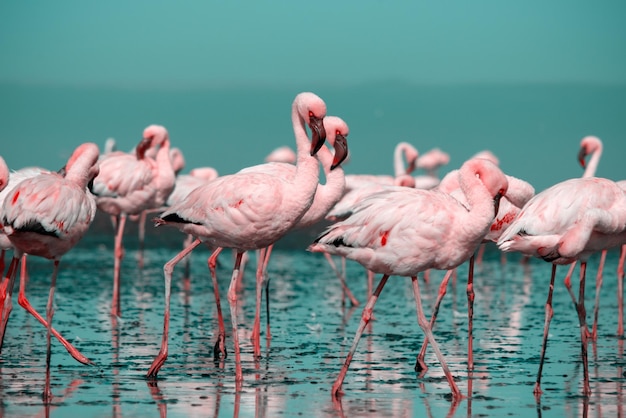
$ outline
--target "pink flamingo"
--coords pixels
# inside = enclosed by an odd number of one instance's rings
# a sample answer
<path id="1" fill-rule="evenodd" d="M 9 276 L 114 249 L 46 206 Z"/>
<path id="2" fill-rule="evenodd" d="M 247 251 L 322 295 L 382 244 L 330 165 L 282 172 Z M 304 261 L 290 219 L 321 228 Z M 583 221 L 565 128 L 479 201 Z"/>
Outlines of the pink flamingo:
<path id="1" fill-rule="evenodd" d="M 284 163 L 295 164 L 297 157 L 294 151 L 290 147 L 286 146 L 282 146 L 275 149 L 267 155 L 264 161 L 267 163 L 274 162 L 279 162 Z"/>
<path id="2" fill-rule="evenodd" d="M 508 184 L 507 193 L 500 200 L 498 209 L 490 228 L 479 248 L 483 249 L 486 241 L 496 242 L 506 228 L 510 225 L 521 209 L 534 195 L 534 188 L 528 182 L 505 174 Z M 470 262 L 467 285 L 468 305 L 468 369 L 473 371 L 473 303 L 474 299 L 473 282 L 473 275 L 474 257 L 472 256 L 469 261 Z M 459 179 L 458 170 L 453 170 L 445 176 L 438 187 L 439 191 L 450 194 L 459 200 L 463 205 L 468 205 L 466 197 L 462 191 Z M 449 270 L 442 280 L 429 325 L 433 327 L 442 301 L 447 291 L 447 285 L 451 276 L 454 272 Z M 428 369 L 424 361 L 428 343 L 427 339 L 423 344 L 416 361 L 415 370 L 419 372 L 424 372 Z"/>
<path id="3" fill-rule="evenodd" d="M 309 247 L 310 251 L 337 254 L 356 261 L 373 272 L 383 274 L 381 281 L 366 305 L 352 345 L 340 373 L 332 387 L 332 396 L 338 395 L 362 333 L 370 320 L 374 306 L 389 276 L 410 276 L 412 280 L 418 320 L 419 325 L 429 341 L 442 367 L 455 399 L 461 395 L 424 315 L 417 274 L 431 268 L 449 270 L 468 260 L 487 233 L 497 210 L 497 203 L 508 187 L 506 177 L 496 166 L 485 160 L 473 159 L 463 165 L 459 173 L 462 189 L 470 206 L 464 205 L 452 196 L 437 190 L 412 189 L 399 187 L 369 196 L 358 205 L 350 217 L 331 226 Z"/>
<path id="4" fill-rule="evenodd" d="M 96 213 L 96 204 L 93 195 L 86 189 L 98 173 L 98 159 L 99 151 L 97 145 L 92 143 L 84 143 L 76 149 L 66 164 L 63 176 L 56 173 L 44 173 L 21 182 L 9 193 L 1 210 L 0 217 L 5 233 L 13 245 L 15 253 L 9 269 L 8 280 L 3 281 L 2 296 L 6 294 L 6 283 L 13 284 L 18 260 L 23 253 L 44 257 L 53 260 L 53 270 L 45 320 L 32 308 L 25 295 L 25 277 L 21 274 L 19 304 L 47 327 L 46 383 L 43 397 L 46 404 L 51 400 L 50 375 L 51 342 L 54 292 L 61 257 L 77 244 L 87 231 Z M 75 358 L 79 353 L 67 342 L 66 349 L 76 351 L 72 354 Z M 83 358 L 82 362 L 89 363 L 89 359 Z"/>
<path id="5" fill-rule="evenodd" d="M 583 178 L 594 177 L 602 154 L 603 146 L 602 142 L 598 137 L 592 136 L 587 136 L 581 139 L 578 157 L 579 164 L 584 168 Z M 600 261 L 596 277 L 596 295 L 594 311 L 594 319 L 591 333 L 587 330 L 589 337 L 593 340 L 597 340 L 597 322 L 599 311 L 599 301 L 600 289 L 602 284 L 603 268 L 606 260 L 607 250 L 602 250 Z M 572 289 L 571 280 L 577 262 L 573 262 L 570 266 L 564 279 L 564 283 L 568 291 L 575 306 L 577 305 L 576 298 Z M 590 161 L 586 164 L 586 156 L 591 155 Z"/>
<path id="6" fill-rule="evenodd" d="M 313 202 L 301 219 L 295 224 L 294 229 L 310 227 L 321 221 L 327 213 L 342 196 L 345 186 L 345 177 L 341 164 L 348 155 L 347 138 L 349 131 L 349 127 L 341 118 L 334 116 L 326 116 L 323 121 L 328 141 L 333 147 L 335 151 L 334 157 L 324 144 L 320 149 L 317 156 L 323 167 L 327 183 L 318 185 Z M 256 312 L 252 335 L 255 357 L 260 357 L 260 310 L 262 290 L 265 286 L 266 296 L 267 338 L 270 339 L 269 314 L 269 279 L 267 275 L 267 267 L 273 247 L 273 244 L 262 250 L 258 260 L 263 260 L 262 265 L 257 267 L 262 269 L 261 274 L 256 276 L 262 278 L 262 282 L 257 281 Z M 240 173 L 255 173 L 260 172 L 287 178 L 295 176 L 297 166 L 287 163 L 272 163 L 253 166 L 240 171 Z"/>
<path id="7" fill-rule="evenodd" d="M 319 167 L 315 155 L 323 144 L 326 136 L 322 120 L 326 115 L 326 103 L 314 93 L 305 92 L 297 95 L 292 105 L 292 119 L 298 157 L 295 174 L 288 178 L 262 173 L 238 173 L 221 177 L 194 190 L 180 203 L 167 210 L 156 221 L 157 225 L 169 224 L 198 238 L 164 266 L 165 286 L 165 300 L 164 329 L 161 347 L 147 374 L 149 378 L 155 378 L 168 355 L 169 306 L 172 270 L 176 264 L 203 241 L 216 249 L 211 257 L 216 257 L 223 248 L 232 248 L 237 252 L 228 293 L 233 331 L 236 371 L 235 378 L 238 385 L 243 379 L 241 364 L 236 311 L 237 300 L 236 285 L 243 252 L 268 247 L 287 233 L 302 217 L 312 204 L 319 180 Z M 308 139 L 305 124 L 309 125 L 312 132 L 312 140 Z M 220 330 L 220 340 L 224 339 L 223 330 Z"/>
<path id="8" fill-rule="evenodd" d="M 540 383 L 548 336 L 549 325 L 553 314 L 552 297 L 556 269 L 556 265 L 580 261 L 580 282 L 577 309 L 581 333 L 584 378 L 583 395 L 590 395 L 587 352 L 587 343 L 588 339 L 584 301 L 585 275 L 587 260 L 590 255 L 596 252 L 626 243 L 626 194 L 616 183 L 607 179 L 591 177 L 566 180 L 551 187 L 536 195 L 526 204 L 513 222 L 502 235 L 498 241 L 498 245 L 502 251 L 517 251 L 530 256 L 541 258 L 553 264 L 551 281 L 545 311 L 545 322 L 540 364 L 534 392 L 538 396 L 542 393 Z"/>
<path id="9" fill-rule="evenodd" d="M 347 218 L 352 212 L 354 206 L 371 194 L 384 190 L 389 186 L 415 187 L 415 179 L 409 174 L 414 171 L 419 154 L 416 148 L 408 142 L 400 142 L 395 146 L 393 159 L 394 171 L 394 176 L 361 174 L 345 175 L 346 183 L 344 194 L 326 215 L 326 219 L 333 222 Z M 323 253 L 326 259 L 339 280 L 344 293 L 351 301 L 352 306 L 358 306 L 359 302 L 346 285 L 345 270 L 345 258 L 342 257 L 343 268 L 341 273 L 329 254 Z M 373 289 L 373 273 L 368 270 L 368 298 L 371 294 Z M 342 296 L 342 305 L 344 298 Z"/>
<path id="10" fill-rule="evenodd" d="M 416 167 L 418 169 L 422 169 L 426 171 L 426 175 L 415 176 L 415 188 L 426 189 L 431 189 L 436 187 L 440 184 L 440 179 L 437 173 L 438 169 L 448 164 L 450 159 L 449 154 L 437 148 L 435 148 L 425 153 L 418 156 Z"/>
<path id="11" fill-rule="evenodd" d="M 138 222 L 138 250 L 137 254 L 139 267 L 143 269 L 144 261 L 145 227 L 148 214 L 162 211 L 165 207 L 160 207 L 156 208 L 152 208 L 141 211 L 140 216 L 132 215 L 131 219 Z M 183 153 L 179 148 L 174 147 L 169 150 L 170 159 L 175 178 L 178 178 L 180 172 L 185 166 L 185 161 Z M 152 148 L 147 151 L 147 155 L 151 158 L 156 159 L 157 148 Z M 167 206 L 167 200 L 165 204 Z"/>
<path id="12" fill-rule="evenodd" d="M 114 256 L 114 280 L 111 313 L 117 316 L 121 316 L 120 297 L 120 275 L 121 263 L 124 253 L 122 241 L 126 219 L 128 215 L 139 215 L 143 210 L 162 206 L 174 187 L 175 176 L 169 153 L 170 142 L 168 132 L 163 126 L 155 125 L 150 125 L 143 131 L 143 139 L 136 148 L 136 154 L 131 154 L 117 151 L 103 156 L 100 162 L 100 174 L 95 178 L 93 189 L 96 196 L 98 209 L 115 217 L 116 225 Z M 149 151 L 153 148 L 158 148 L 155 159 L 149 157 Z"/>

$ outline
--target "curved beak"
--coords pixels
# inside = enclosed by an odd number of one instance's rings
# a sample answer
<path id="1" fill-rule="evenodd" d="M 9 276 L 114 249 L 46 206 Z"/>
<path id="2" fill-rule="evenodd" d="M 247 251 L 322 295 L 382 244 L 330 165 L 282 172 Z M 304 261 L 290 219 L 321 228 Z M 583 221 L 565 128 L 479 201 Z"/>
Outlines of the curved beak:
<path id="1" fill-rule="evenodd" d="M 499 210 L 500 202 L 501 199 L 504 193 L 500 192 L 494 197 L 494 208 L 495 206 L 494 213 L 494 219 L 497 215 Z"/>
<path id="2" fill-rule="evenodd" d="M 582 168 L 586 168 L 586 163 L 585 158 L 587 155 L 587 153 L 585 147 L 581 147 L 578 154 L 578 160 Z"/>
<path id="3" fill-rule="evenodd" d="M 310 155 L 313 156 L 317 153 L 324 143 L 326 139 L 326 132 L 323 123 L 323 119 L 312 116 L 310 118 L 309 126 L 312 133 L 312 137 Z"/>
<path id="4" fill-rule="evenodd" d="M 145 155 L 145 153 L 150 147 L 152 138 L 143 138 L 140 142 L 136 147 L 136 153 L 137 159 L 143 159 Z"/>
<path id="5" fill-rule="evenodd" d="M 414 160 L 410 161 L 405 171 L 405 174 L 410 175 L 416 168 L 416 162 L 417 161 Z"/>
<path id="6" fill-rule="evenodd" d="M 348 147 L 346 137 L 338 133 L 335 138 L 335 142 L 333 147 L 335 152 L 333 162 L 331 166 L 331 171 L 337 167 L 345 160 L 348 155 Z"/>

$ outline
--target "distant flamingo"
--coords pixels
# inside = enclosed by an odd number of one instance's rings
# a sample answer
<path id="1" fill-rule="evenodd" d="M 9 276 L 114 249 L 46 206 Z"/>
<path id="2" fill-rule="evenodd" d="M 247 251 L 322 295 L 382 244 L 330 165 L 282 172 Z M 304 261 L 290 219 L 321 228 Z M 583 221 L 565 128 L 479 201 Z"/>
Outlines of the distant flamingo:
<path id="1" fill-rule="evenodd" d="M 586 136 L 581 141 L 578 156 L 578 160 L 581 166 L 585 169 L 582 177 L 586 178 L 590 177 L 594 177 L 602 154 L 603 146 L 602 141 L 598 138 L 594 136 Z M 603 268 L 606 260 L 607 250 L 602 250 L 600 261 L 596 277 L 596 295 L 594 311 L 594 319 L 591 333 L 587 330 L 590 337 L 593 341 L 597 339 L 597 322 L 599 311 L 599 303 L 600 289 L 602 284 Z M 575 306 L 577 305 L 576 298 L 573 292 L 571 283 L 571 279 L 577 262 L 573 262 L 570 266 L 564 279 L 564 283 L 568 291 Z M 587 155 L 592 155 L 587 165 L 586 161 Z"/>
<path id="2" fill-rule="evenodd" d="M 321 221 L 330 209 L 343 195 L 345 184 L 344 170 L 340 166 L 348 154 L 347 139 L 349 132 L 348 126 L 341 118 L 334 116 L 326 116 L 323 121 L 328 141 L 333 147 L 335 151 L 334 157 L 324 144 L 320 149 L 317 156 L 321 163 L 326 177 L 326 184 L 318 186 L 314 196 L 314 200 L 310 207 L 300 220 L 295 224 L 294 229 L 309 227 Z M 267 267 L 273 247 L 273 243 L 265 249 L 261 249 L 260 259 L 264 261 L 260 267 L 262 271 L 261 276 L 256 277 L 263 277 L 263 283 L 257 282 L 257 289 L 256 312 L 252 335 L 255 357 L 260 357 L 260 316 L 261 292 L 264 285 L 266 290 L 266 313 L 268 320 L 267 330 L 268 338 L 270 337 L 269 320 L 269 278 L 267 274 Z M 261 172 L 286 178 L 296 176 L 296 166 L 288 163 L 273 163 L 254 166 L 240 171 L 240 173 L 250 173 Z"/>
<path id="3" fill-rule="evenodd" d="M 137 250 L 139 268 L 143 268 L 144 262 L 145 230 L 147 215 L 154 213 L 163 211 L 165 207 L 159 207 L 157 208 L 152 208 L 141 211 L 140 216 L 133 215 L 129 218 L 138 222 L 138 252 Z M 169 149 L 169 154 L 172 167 L 176 180 L 178 177 L 180 172 L 185 166 L 185 159 L 183 153 L 179 148 L 174 147 Z M 146 154 L 151 158 L 156 158 L 157 148 L 151 148 Z M 165 204 L 167 206 L 167 200 Z"/>
<path id="4" fill-rule="evenodd" d="M 416 165 L 416 169 L 422 169 L 426 171 L 426 175 L 415 176 L 415 188 L 424 189 L 431 189 L 436 187 L 440 184 L 440 179 L 437 172 L 439 168 L 448 164 L 450 159 L 449 154 L 437 148 L 435 148 L 425 153 L 419 155 Z"/>
<path id="5" fill-rule="evenodd" d="M 544 332 L 540 364 L 534 392 L 538 397 L 542 392 L 540 383 L 548 336 L 549 325 L 553 314 L 552 303 L 552 295 L 557 264 L 568 264 L 580 260 L 581 272 L 577 309 L 581 333 L 582 356 L 584 377 L 583 395 L 588 395 L 590 391 L 588 370 L 586 310 L 584 304 L 585 276 L 587 260 L 590 255 L 596 252 L 626 243 L 626 194 L 616 183 L 607 179 L 591 177 L 566 180 L 553 186 L 534 196 L 524 207 L 516 218 L 499 239 L 498 245 L 502 251 L 517 251 L 530 256 L 541 258 L 553 264 L 552 274 L 546 307 Z"/>
<path id="6" fill-rule="evenodd" d="M 43 396 L 46 403 L 51 400 L 50 379 L 51 334 L 59 335 L 51 328 L 54 306 L 54 294 L 60 259 L 66 253 L 80 240 L 87 231 L 96 213 L 95 198 L 86 188 L 98 173 L 98 159 L 99 151 L 97 145 L 92 143 L 84 143 L 76 149 L 66 164 L 64 177 L 56 173 L 44 173 L 21 182 L 9 193 L 1 210 L 0 217 L 4 230 L 15 249 L 14 257 L 9 268 L 8 279 L 2 283 L 2 297 L 6 296 L 7 284 L 12 287 L 18 261 L 22 253 L 44 257 L 53 260 L 54 266 L 45 320 L 32 308 L 25 295 L 25 277 L 21 274 L 19 304 L 47 327 L 46 383 Z M 75 358 L 83 356 L 67 342 L 66 347 Z M 89 363 L 88 359 L 82 357 L 82 362 Z"/>
<path id="7" fill-rule="evenodd" d="M 107 154 L 100 160 L 100 174 L 95 178 L 93 189 L 97 199 L 98 209 L 116 217 L 116 226 L 114 256 L 114 279 L 111 315 L 121 316 L 120 297 L 120 275 L 121 263 L 124 253 L 122 241 L 126 219 L 128 215 L 139 215 L 143 210 L 162 206 L 174 187 L 175 176 L 169 154 L 170 146 L 170 139 L 167 131 L 163 126 L 155 125 L 150 125 L 143 131 L 143 139 L 136 148 L 135 155 L 118 151 Z M 151 148 L 158 148 L 155 159 L 148 157 Z"/>
<path id="8" fill-rule="evenodd" d="M 240 355 L 237 319 L 237 299 L 236 286 L 242 256 L 245 251 L 264 248 L 274 243 L 292 229 L 311 206 L 319 181 L 319 167 L 315 155 L 324 142 L 326 135 L 322 121 L 326 114 L 326 103 L 314 93 L 305 92 L 297 95 L 292 105 L 292 119 L 297 151 L 297 169 L 294 175 L 287 178 L 261 173 L 239 173 L 220 177 L 192 191 L 183 201 L 167 210 L 156 220 L 157 225 L 170 224 L 198 238 L 164 266 L 165 286 L 165 300 L 164 329 L 161 347 L 146 376 L 154 379 L 167 357 L 170 307 L 171 276 L 174 266 L 203 241 L 216 249 L 214 254 L 219 254 L 222 248 L 231 248 L 237 251 L 228 294 L 232 321 L 236 371 L 236 383 L 241 383 L 243 379 Z M 312 130 L 312 140 L 308 139 L 305 124 Z M 259 265 L 263 265 L 263 260 L 258 260 Z"/>
<path id="9" fill-rule="evenodd" d="M 496 166 L 485 160 L 473 159 L 464 164 L 459 172 L 463 191 L 469 204 L 469 208 L 450 195 L 436 190 L 396 188 L 369 196 L 358 205 L 350 217 L 331 226 L 315 240 L 308 250 L 315 252 L 327 252 L 355 260 L 371 271 L 384 274 L 381 281 L 362 312 L 362 318 L 344 365 L 332 388 L 333 397 L 338 395 L 361 336 L 371 317 L 374 306 L 389 276 L 411 276 L 419 324 L 433 348 L 446 376 L 454 397 L 459 399 L 461 395 L 424 315 L 417 274 L 431 268 L 449 270 L 468 260 L 486 235 L 497 211 L 498 201 L 508 188 L 506 177 Z"/>
<path id="10" fill-rule="evenodd" d="M 264 161 L 267 163 L 274 162 L 279 162 L 284 163 L 295 164 L 297 157 L 294 151 L 290 147 L 286 146 L 282 146 L 275 149 L 269 154 L 266 157 Z"/>

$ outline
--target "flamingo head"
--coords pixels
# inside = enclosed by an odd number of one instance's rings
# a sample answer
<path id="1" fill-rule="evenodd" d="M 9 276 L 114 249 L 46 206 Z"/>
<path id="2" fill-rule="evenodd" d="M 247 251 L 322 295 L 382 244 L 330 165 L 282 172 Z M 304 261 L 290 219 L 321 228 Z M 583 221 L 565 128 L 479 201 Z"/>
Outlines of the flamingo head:
<path id="1" fill-rule="evenodd" d="M 136 149 L 136 154 L 138 159 L 143 159 L 147 151 L 154 148 L 155 149 L 160 146 L 162 146 L 169 142 L 169 136 L 166 128 L 160 125 L 151 125 L 144 129 L 143 138 L 137 146 Z"/>

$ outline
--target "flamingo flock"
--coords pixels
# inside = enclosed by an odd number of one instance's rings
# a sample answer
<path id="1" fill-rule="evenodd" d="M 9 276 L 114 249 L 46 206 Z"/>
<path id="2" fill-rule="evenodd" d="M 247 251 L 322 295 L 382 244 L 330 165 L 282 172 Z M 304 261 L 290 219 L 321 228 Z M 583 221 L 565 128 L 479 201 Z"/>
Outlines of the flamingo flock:
<path id="1" fill-rule="evenodd" d="M 434 332 L 436 315 L 453 271 L 463 263 L 470 263 L 467 284 L 468 311 L 467 370 L 473 370 L 473 262 L 481 247 L 491 241 L 504 253 L 514 252 L 544 260 L 552 265 L 551 281 L 543 280 L 548 288 L 540 361 L 533 394 L 542 396 L 541 378 L 553 312 L 552 300 L 558 264 L 571 268 L 564 281 L 572 299 L 580 326 L 581 362 L 583 369 L 582 396 L 592 393 L 587 356 L 588 341 L 597 338 L 597 312 L 600 300 L 596 294 L 593 328 L 589 332 L 584 297 L 587 263 L 593 254 L 603 253 L 595 291 L 599 292 L 607 249 L 622 248 L 618 271 L 619 306 L 618 337 L 623 339 L 623 264 L 626 253 L 626 182 L 595 177 L 603 145 L 598 137 L 584 137 L 580 144 L 579 162 L 587 169 L 582 177 L 565 180 L 537 193 L 530 183 L 506 174 L 495 155 L 481 151 L 441 178 L 437 171 L 451 161 L 449 155 L 437 148 L 423 154 L 405 140 L 397 145 L 394 157 L 394 176 L 345 174 L 343 165 L 348 157 L 348 122 L 328 113 L 326 101 L 312 92 L 301 92 L 291 102 L 291 116 L 296 152 L 287 147 L 276 148 L 263 163 L 224 176 L 208 166 L 195 168 L 189 175 L 179 174 L 185 162 L 180 151 L 173 152 L 168 130 L 162 125 L 149 125 L 133 152 L 100 151 L 95 143 L 79 143 L 65 165 L 57 171 L 38 168 L 11 171 L 0 156 L 0 244 L 2 249 L 0 295 L 0 352 L 11 314 L 13 289 L 20 270 L 18 303 L 46 328 L 46 374 L 43 401 L 51 403 L 51 343 L 54 336 L 79 363 L 93 364 L 53 327 L 54 297 L 61 259 L 86 235 L 98 211 L 111 217 L 114 238 L 111 311 L 113 319 L 122 316 L 120 297 L 124 229 L 127 217 L 141 217 L 156 211 L 155 226 L 175 227 L 187 236 L 184 247 L 163 266 L 164 290 L 163 331 L 159 350 L 146 370 L 146 379 L 156 379 L 169 355 L 171 286 L 174 268 L 202 244 L 213 251 L 207 262 L 213 282 L 219 331 L 214 350 L 216 360 L 227 360 L 227 333 L 218 292 L 217 257 L 225 249 L 232 249 L 234 258 L 227 297 L 230 310 L 234 379 L 239 391 L 244 383 L 237 317 L 238 295 L 246 253 L 256 251 L 256 311 L 251 336 L 254 359 L 261 358 L 260 327 L 262 293 L 265 289 L 268 321 L 266 335 L 269 340 L 269 262 L 273 246 L 294 229 L 328 224 L 305 250 L 323 254 L 330 261 L 344 292 L 355 306 L 360 303 L 347 287 L 345 273 L 333 266 L 332 255 L 357 262 L 367 270 L 369 281 L 377 274 L 382 275 L 376 288 L 370 285 L 356 334 L 330 391 L 333 398 L 340 397 L 363 332 L 372 319 L 375 305 L 390 276 L 410 277 L 418 324 L 426 339 L 415 368 L 426 373 L 424 354 L 427 344 L 432 347 L 455 401 L 469 395 L 462 392 Z M 31 306 L 27 297 L 27 256 L 43 257 L 53 262 L 48 302 L 44 317 Z M 432 269 L 446 271 L 430 321 L 426 318 L 420 284 Z M 571 276 L 575 263 L 580 263 L 578 299 L 571 289 Z M 7 251 L 13 252 L 8 268 L 3 260 Z M 317 271 L 313 280 L 323 280 L 325 272 Z"/>

